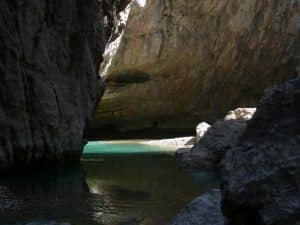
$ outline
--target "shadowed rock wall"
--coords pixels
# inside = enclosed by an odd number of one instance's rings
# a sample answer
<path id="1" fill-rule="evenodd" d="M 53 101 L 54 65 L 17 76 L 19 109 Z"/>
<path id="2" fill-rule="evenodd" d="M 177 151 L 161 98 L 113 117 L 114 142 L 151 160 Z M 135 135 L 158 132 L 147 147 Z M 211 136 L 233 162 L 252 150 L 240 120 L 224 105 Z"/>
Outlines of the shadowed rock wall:
<path id="1" fill-rule="evenodd" d="M 84 143 L 84 130 L 104 90 L 103 82 L 97 76 L 98 68 L 104 48 L 102 18 L 102 12 L 100 2 L 96 0 L 19 0 L 15 1 L 3 0 L 0 4 L 0 125 L 0 170 L 9 168 L 14 166 L 21 167 L 58 161 L 62 162 L 71 159 L 79 159 Z"/>

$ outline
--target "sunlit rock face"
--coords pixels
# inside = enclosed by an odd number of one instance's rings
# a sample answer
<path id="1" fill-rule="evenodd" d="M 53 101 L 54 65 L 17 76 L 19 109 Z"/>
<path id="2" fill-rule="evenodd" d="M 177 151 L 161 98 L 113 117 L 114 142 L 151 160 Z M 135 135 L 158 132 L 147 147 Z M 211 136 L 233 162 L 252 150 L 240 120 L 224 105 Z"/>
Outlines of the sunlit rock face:
<path id="1" fill-rule="evenodd" d="M 69 159 L 79 159 L 84 143 L 84 129 L 95 108 L 104 89 L 102 81 L 97 76 L 100 59 L 104 49 L 102 18 L 102 9 L 98 0 L 66 0 L 62 1 L 42 0 L 20 0 L 16 1 L 4 0 L 0 2 L 0 94 L 0 170 L 14 167 L 23 167 L 35 164 L 43 165 L 52 161 L 65 161 Z"/>
<path id="2" fill-rule="evenodd" d="M 238 0 L 191 0 L 187 1 L 179 0 L 147 0 L 144 5 L 133 0 L 126 28 L 121 38 L 119 46 L 110 62 L 110 66 L 105 72 L 108 89 L 99 107 L 93 125 L 96 128 L 104 127 L 125 132 L 150 128 L 161 129 L 188 129 L 193 132 L 195 125 L 200 121 L 206 121 L 210 122 L 221 117 L 229 110 L 237 107 L 254 106 L 262 95 L 265 88 L 295 76 L 297 72 L 296 67 L 299 62 L 300 24 L 299 1 Z"/>

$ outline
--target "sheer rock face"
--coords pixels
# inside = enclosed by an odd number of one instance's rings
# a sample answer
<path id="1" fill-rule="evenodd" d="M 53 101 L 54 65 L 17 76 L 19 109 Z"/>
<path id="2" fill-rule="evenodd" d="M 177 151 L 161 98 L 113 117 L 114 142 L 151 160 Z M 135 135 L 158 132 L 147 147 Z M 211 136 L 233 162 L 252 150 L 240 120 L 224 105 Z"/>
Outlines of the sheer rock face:
<path id="1" fill-rule="evenodd" d="M 148 0 L 146 6 L 142 7 L 133 2 L 127 25 L 118 50 L 112 61 L 111 67 L 106 75 L 108 90 L 97 110 L 96 118 L 93 125 L 98 128 L 102 126 L 113 127 L 122 131 L 135 130 L 152 127 L 159 128 L 189 128 L 191 131 L 198 121 L 212 121 L 219 118 L 232 108 L 256 105 L 265 88 L 271 85 L 282 82 L 288 78 L 296 76 L 299 61 L 300 25 L 299 0 L 276 1 L 264 0 L 191 0 L 187 1 L 179 0 Z"/>
<path id="2" fill-rule="evenodd" d="M 293 225 L 300 221 L 300 80 L 296 79 L 288 82 L 281 86 L 275 89 L 264 98 L 258 107 L 257 111 L 252 120 L 249 121 L 247 128 L 241 140 L 239 145 L 228 152 L 225 159 L 222 186 L 223 210 L 224 214 L 236 224 L 259 224 L 270 225 L 278 224 Z"/>
<path id="3" fill-rule="evenodd" d="M 104 46 L 101 4 L 96 0 L 66 0 L 62 1 L 44 0 L 20 0 L 16 1 L 4 0 L 0 2 L 0 97 L 0 170 L 10 168 L 14 166 L 21 167 L 52 161 L 64 161 L 70 158 L 79 159 L 84 143 L 84 130 L 104 89 L 102 80 L 97 78 L 97 72 Z"/>

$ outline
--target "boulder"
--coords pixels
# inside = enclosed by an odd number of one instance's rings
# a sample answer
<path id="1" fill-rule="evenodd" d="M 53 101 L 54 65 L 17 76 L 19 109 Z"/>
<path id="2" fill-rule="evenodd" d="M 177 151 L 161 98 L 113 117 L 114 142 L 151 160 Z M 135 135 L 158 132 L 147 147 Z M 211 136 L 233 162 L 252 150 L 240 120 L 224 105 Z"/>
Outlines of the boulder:
<path id="1" fill-rule="evenodd" d="M 218 166 L 221 162 L 225 155 L 227 151 L 236 145 L 245 130 L 247 126 L 247 121 L 252 117 L 255 112 L 256 108 L 240 108 L 228 112 L 224 119 L 216 121 L 207 131 L 204 135 L 193 147 L 190 151 L 179 151 L 176 155 L 182 165 L 190 167 L 199 168 L 206 168 L 204 167 L 212 168 Z"/>
<path id="2" fill-rule="evenodd" d="M 222 214 L 220 205 L 221 201 L 221 193 L 219 189 L 213 189 L 213 190 L 195 199 L 178 213 L 173 219 L 169 225 L 224 225 L 225 219 Z"/>
<path id="3" fill-rule="evenodd" d="M 222 179 L 222 202 L 224 215 L 230 219 L 235 224 L 251 225 L 255 224 L 260 225 L 292 225 L 299 224 L 300 218 L 300 79 L 296 79 L 288 82 L 274 89 L 261 101 L 253 118 L 249 123 L 238 145 L 228 152 L 225 158 Z"/>

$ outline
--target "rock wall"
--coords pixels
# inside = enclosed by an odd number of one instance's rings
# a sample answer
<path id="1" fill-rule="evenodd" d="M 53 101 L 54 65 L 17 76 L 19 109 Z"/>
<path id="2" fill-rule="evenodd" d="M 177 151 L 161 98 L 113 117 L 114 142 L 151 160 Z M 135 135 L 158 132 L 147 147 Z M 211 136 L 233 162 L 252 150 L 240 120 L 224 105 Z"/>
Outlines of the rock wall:
<path id="1" fill-rule="evenodd" d="M 0 4 L 0 109 L 0 170 L 16 167 L 21 167 L 58 161 L 62 162 L 71 159 L 79 159 L 84 143 L 84 130 L 104 89 L 103 82 L 97 75 L 99 65 L 104 48 L 101 2 L 94 0 L 67 0 L 61 1 L 55 0 L 2 0 Z"/>
<path id="2" fill-rule="evenodd" d="M 164 129 L 194 130 L 194 126 L 200 121 L 206 121 L 211 122 L 225 114 L 228 110 L 238 107 L 247 107 L 256 105 L 266 87 L 279 83 L 289 78 L 296 76 L 299 62 L 300 24 L 300 0 L 273 1 L 269 0 L 188 0 L 148 0 L 144 7 L 133 0 L 129 18 L 118 49 L 112 59 L 110 69 L 104 74 L 108 88 L 101 103 L 97 109 L 96 117 L 92 124 L 96 128 L 106 127 L 113 130 L 126 132 L 151 128 Z"/>
<path id="3" fill-rule="evenodd" d="M 292 225 L 299 224 L 300 218 L 300 79 L 290 81 L 279 87 L 265 97 L 259 105 L 257 111 L 252 120 L 248 124 L 246 131 L 240 141 L 239 145 L 227 153 L 224 162 L 224 169 L 222 177 L 222 206 L 224 215 L 232 221 L 232 224 L 243 224 L 272 225 L 279 224 Z"/>

